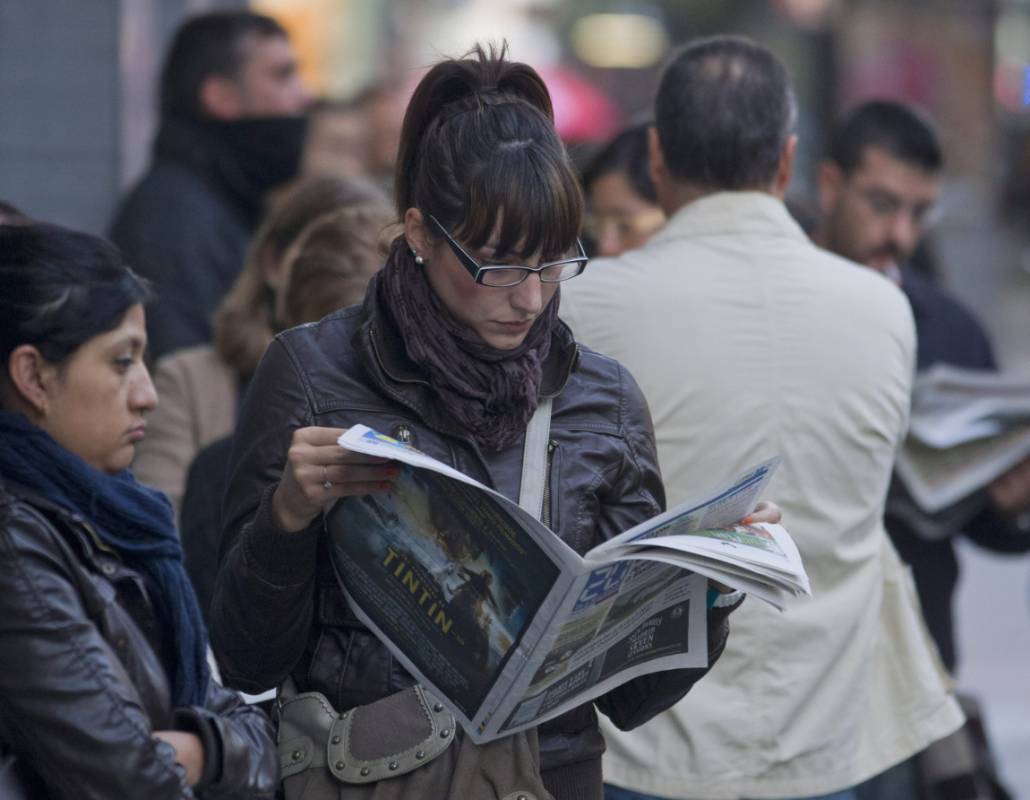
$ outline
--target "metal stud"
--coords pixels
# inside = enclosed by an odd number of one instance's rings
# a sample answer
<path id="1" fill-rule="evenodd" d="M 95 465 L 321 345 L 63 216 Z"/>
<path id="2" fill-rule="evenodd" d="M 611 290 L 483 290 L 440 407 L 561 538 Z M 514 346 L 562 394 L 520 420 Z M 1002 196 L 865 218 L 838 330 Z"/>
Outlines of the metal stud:
<path id="1" fill-rule="evenodd" d="M 369 775 L 371 770 L 367 767 L 363 767 L 360 771 L 361 776 L 365 777 Z"/>
<path id="2" fill-rule="evenodd" d="M 443 712 L 444 708 L 443 704 L 438 702 L 439 703 L 434 704 L 433 708 L 434 712 L 438 713 Z"/>
<path id="3" fill-rule="evenodd" d="M 338 735 L 334 735 L 331 739 L 331 743 L 335 745 L 340 743 L 341 739 L 342 738 Z"/>
<path id="4" fill-rule="evenodd" d="M 341 771 L 346 767 L 345 762 L 341 761 L 337 761 L 335 765 L 335 769 L 339 771 Z"/>
<path id="5" fill-rule="evenodd" d="M 390 762 L 388 766 L 389 770 L 393 771 L 397 770 L 399 766 L 398 762 Z"/>
<path id="6" fill-rule="evenodd" d="M 425 758 L 426 754 L 425 752 L 420 750 L 416 752 L 415 756 L 417 760 L 421 760 Z"/>
<path id="7" fill-rule="evenodd" d="M 294 750 L 291 755 L 293 761 L 300 761 L 303 757 L 303 751 L 299 750 Z"/>
<path id="8" fill-rule="evenodd" d="M 448 738 L 450 735 L 450 730 L 445 728 L 441 731 L 440 736 L 442 738 Z"/>

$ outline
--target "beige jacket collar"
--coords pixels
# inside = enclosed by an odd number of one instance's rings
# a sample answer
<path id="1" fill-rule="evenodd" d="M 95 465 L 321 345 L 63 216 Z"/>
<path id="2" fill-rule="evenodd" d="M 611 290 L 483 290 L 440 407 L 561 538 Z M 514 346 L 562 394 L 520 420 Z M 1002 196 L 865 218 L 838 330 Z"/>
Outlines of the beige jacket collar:
<path id="1" fill-rule="evenodd" d="M 703 196 L 682 207 L 670 217 L 665 226 L 652 237 L 651 242 L 658 244 L 680 238 L 686 238 L 749 234 L 794 238 L 807 241 L 807 237 L 788 211 L 783 202 L 769 193 L 758 191 L 723 191 Z"/>

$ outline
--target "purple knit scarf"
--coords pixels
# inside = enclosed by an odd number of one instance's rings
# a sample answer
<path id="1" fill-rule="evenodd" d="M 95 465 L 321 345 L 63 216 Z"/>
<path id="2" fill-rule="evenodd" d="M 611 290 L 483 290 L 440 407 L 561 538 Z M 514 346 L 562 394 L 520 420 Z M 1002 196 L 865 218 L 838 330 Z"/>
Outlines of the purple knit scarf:
<path id="1" fill-rule="evenodd" d="M 485 343 L 479 335 L 456 320 L 438 298 L 401 239 L 395 243 L 385 266 L 372 280 L 365 303 L 374 303 L 394 323 L 404 343 L 407 356 L 424 371 L 439 407 L 454 417 L 485 450 L 498 451 L 521 440 L 538 403 L 544 362 L 549 352 L 559 305 L 559 291 L 535 321 L 521 344 L 512 350 L 499 350 Z"/>

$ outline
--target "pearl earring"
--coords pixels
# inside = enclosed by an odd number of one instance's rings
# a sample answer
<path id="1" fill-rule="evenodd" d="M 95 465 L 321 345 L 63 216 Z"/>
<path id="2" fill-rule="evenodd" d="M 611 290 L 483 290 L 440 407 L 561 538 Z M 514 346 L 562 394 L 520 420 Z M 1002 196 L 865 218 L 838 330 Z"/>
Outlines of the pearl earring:
<path id="1" fill-rule="evenodd" d="M 419 254 L 415 253 L 414 258 L 415 264 L 422 267 L 425 263 L 425 259 Z"/>

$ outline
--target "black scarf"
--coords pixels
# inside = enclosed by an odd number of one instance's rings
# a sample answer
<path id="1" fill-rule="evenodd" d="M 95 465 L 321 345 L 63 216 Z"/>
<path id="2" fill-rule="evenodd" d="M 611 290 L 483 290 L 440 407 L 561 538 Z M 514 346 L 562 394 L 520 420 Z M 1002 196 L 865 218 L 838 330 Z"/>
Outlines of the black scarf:
<path id="1" fill-rule="evenodd" d="M 170 503 L 162 493 L 137 483 L 129 470 L 113 475 L 99 471 L 59 445 L 51 436 L 19 414 L 0 411 L 0 476 L 25 487 L 89 521 L 102 541 L 116 551 L 128 565 L 147 575 L 158 591 L 151 599 L 161 621 L 170 627 L 175 645 L 176 662 L 170 671 L 175 706 L 199 706 L 204 704 L 210 675 L 206 660 L 207 636 L 194 591 L 182 563 L 182 552 Z"/>
<path id="2" fill-rule="evenodd" d="M 155 157 L 183 163 L 217 185 L 220 190 L 229 197 L 251 227 L 256 226 L 262 212 L 264 197 L 269 190 L 290 180 L 298 174 L 307 127 L 307 117 L 291 116 L 253 118 L 234 121 L 223 121 L 172 116 L 163 121 L 154 146 Z"/>
<path id="3" fill-rule="evenodd" d="M 457 321 L 435 294 L 401 238 L 395 243 L 385 266 L 372 280 L 365 301 L 367 313 L 374 313 L 369 304 L 376 304 L 375 313 L 392 323 L 403 340 L 407 357 L 425 372 L 431 389 L 441 408 L 456 419 L 485 450 L 498 451 L 521 440 L 538 403 L 544 363 L 549 353 L 558 312 L 560 293 L 556 293 L 549 304 L 535 321 L 521 344 L 509 351 L 492 348 L 474 331 Z"/>

